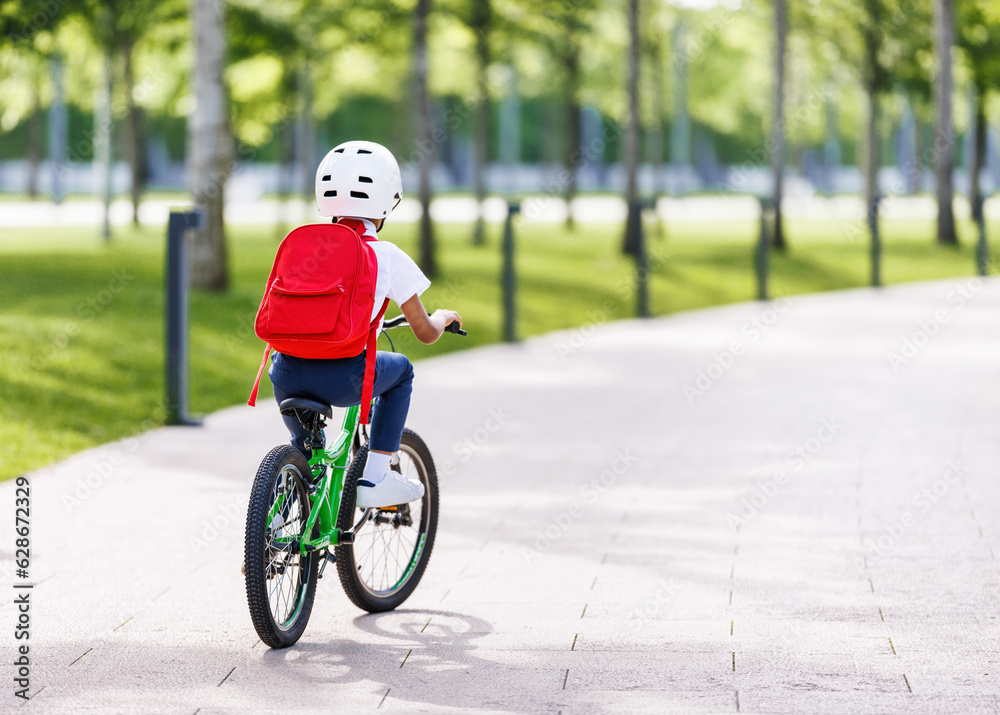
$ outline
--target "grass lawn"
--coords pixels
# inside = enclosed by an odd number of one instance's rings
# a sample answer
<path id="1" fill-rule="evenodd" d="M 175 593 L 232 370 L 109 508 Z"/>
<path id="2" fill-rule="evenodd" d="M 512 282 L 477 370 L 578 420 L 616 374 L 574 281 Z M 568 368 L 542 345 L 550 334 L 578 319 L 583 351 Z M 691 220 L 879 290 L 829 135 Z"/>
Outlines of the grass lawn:
<path id="1" fill-rule="evenodd" d="M 92 446 L 142 431 L 162 423 L 164 326 L 163 309 L 164 228 L 120 229 L 110 245 L 103 245 L 91 229 L 8 230 L 0 232 L 0 430 L 0 479 L 10 478 Z M 525 224 L 518 226 L 520 334 L 527 336 L 598 321 L 630 317 L 633 312 L 632 265 L 618 253 L 619 226 L 587 226 L 570 235 L 559 227 Z M 252 323 L 277 244 L 273 226 L 230 231 L 232 289 L 224 295 L 195 292 L 190 300 L 190 409 L 195 415 L 246 401 L 263 347 L 252 333 Z M 669 224 L 663 237 L 651 230 L 653 312 L 661 314 L 754 299 L 755 289 L 751 258 L 756 229 L 753 223 Z M 395 344 L 414 359 L 497 341 L 500 333 L 499 226 L 492 226 L 487 246 L 471 247 L 468 227 L 440 225 L 439 232 L 441 275 L 423 299 L 428 308 L 454 307 L 464 315 L 469 337 L 444 336 L 435 346 L 424 346 L 401 332 Z M 864 286 L 868 275 L 867 244 L 848 242 L 840 224 L 790 222 L 788 228 L 790 251 L 772 259 L 772 294 L 803 293 Z M 884 275 L 887 283 L 973 274 L 973 227 L 964 223 L 960 249 L 935 247 L 930 222 L 899 222 L 885 223 Z M 415 256 L 415 227 L 388 225 L 383 235 Z M 270 387 L 265 379 L 260 395 L 267 408 Z"/>

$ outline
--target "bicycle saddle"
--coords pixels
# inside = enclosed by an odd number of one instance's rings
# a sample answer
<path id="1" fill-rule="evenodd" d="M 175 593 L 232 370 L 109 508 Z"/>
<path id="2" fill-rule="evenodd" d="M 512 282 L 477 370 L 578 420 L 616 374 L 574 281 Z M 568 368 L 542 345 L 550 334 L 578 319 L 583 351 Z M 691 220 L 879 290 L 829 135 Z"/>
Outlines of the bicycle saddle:
<path id="1" fill-rule="evenodd" d="M 279 406 L 279 410 L 282 415 L 291 416 L 296 416 L 296 410 L 304 410 L 314 412 L 331 419 L 333 414 L 331 406 L 325 403 L 302 397 L 291 397 L 280 402 Z"/>

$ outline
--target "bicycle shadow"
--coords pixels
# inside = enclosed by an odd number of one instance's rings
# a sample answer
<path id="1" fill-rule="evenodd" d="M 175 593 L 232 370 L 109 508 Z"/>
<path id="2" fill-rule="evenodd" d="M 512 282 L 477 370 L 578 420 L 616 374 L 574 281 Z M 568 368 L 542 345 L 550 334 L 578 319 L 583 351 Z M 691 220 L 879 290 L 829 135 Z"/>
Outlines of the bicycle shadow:
<path id="1" fill-rule="evenodd" d="M 382 685 L 372 693 L 380 698 L 390 689 L 393 697 L 412 702 L 462 707 L 485 707 L 482 684 L 471 678 L 467 684 L 456 678 L 451 678 L 447 689 L 432 686 L 451 671 L 495 669 L 499 664 L 474 655 L 479 647 L 477 640 L 494 632 L 493 624 L 479 617 L 453 611 L 415 608 L 360 615 L 352 619 L 351 623 L 369 637 L 360 640 L 348 639 L 321 642 L 306 640 L 307 636 L 292 648 L 266 652 L 262 662 L 270 667 L 286 665 L 285 674 L 299 681 L 320 685 L 375 681 Z"/>

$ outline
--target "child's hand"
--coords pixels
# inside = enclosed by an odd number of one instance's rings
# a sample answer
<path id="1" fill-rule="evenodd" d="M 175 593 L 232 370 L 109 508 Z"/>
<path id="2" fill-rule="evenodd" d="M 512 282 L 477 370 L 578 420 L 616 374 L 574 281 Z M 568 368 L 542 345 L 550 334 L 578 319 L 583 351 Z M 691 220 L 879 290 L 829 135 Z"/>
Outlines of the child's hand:
<path id="1" fill-rule="evenodd" d="M 442 331 L 450 324 L 453 322 L 458 322 L 461 328 L 462 323 L 462 319 L 458 312 L 446 309 L 437 309 L 431 319 L 436 321 L 440 316 L 441 323 L 440 323 Z"/>
<path id="2" fill-rule="evenodd" d="M 462 318 L 455 310 L 439 309 L 430 315 L 426 312 L 419 296 L 415 295 L 400 306 L 403 313 L 415 336 L 424 344 L 432 344 L 440 338 L 449 324 L 455 322 L 462 323 Z"/>

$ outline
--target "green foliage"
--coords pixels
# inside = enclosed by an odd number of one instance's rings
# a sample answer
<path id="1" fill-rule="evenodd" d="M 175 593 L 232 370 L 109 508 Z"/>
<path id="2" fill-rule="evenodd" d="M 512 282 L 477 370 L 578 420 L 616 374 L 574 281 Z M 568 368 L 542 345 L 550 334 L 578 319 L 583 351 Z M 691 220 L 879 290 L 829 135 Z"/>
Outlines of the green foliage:
<path id="1" fill-rule="evenodd" d="M 960 0 L 957 5 L 957 43 L 962 49 L 971 70 L 972 82 L 979 93 L 983 94 L 1000 88 L 1000 5 L 991 0 Z"/>
<path id="2" fill-rule="evenodd" d="M 231 0 L 226 3 L 230 121 L 237 141 L 257 158 L 281 158 L 291 124 L 306 112 L 334 138 L 356 126 L 392 136 L 395 149 L 405 155 L 412 153 L 411 65 L 413 0 L 360 0 L 348 4 L 319 0 Z M 438 105 L 477 104 L 476 37 L 489 30 L 488 102 L 497 103 L 515 86 L 523 101 L 524 157 L 555 160 L 566 135 L 564 106 L 568 96 L 598 110 L 611 125 L 625 120 L 625 6 L 620 0 L 436 0 L 429 27 L 429 89 Z M 166 138 L 174 158 L 184 155 L 184 133 L 177 128 L 191 110 L 189 25 L 186 0 L 8 0 L 0 5 L 0 27 L 7 39 L 0 46 L 0 128 L 5 156 L 24 156 L 25 125 L 36 104 L 44 111 L 51 100 L 48 60 L 55 51 L 64 57 L 67 103 L 84 115 L 92 111 L 102 49 L 134 43 L 137 103 L 144 109 L 153 138 Z M 819 149 L 827 137 L 823 97 L 837 107 L 846 159 L 859 136 L 865 108 L 859 89 L 865 81 L 875 81 L 885 114 L 884 132 L 898 119 L 903 105 L 890 99 L 895 94 L 907 97 L 922 121 L 929 119 L 932 60 L 930 4 L 923 0 L 807 0 L 790 3 L 787 92 L 787 136 L 792 147 Z M 689 108 L 694 131 L 712 139 L 722 160 L 743 162 L 760 155 L 770 133 L 772 59 L 771 0 L 745 0 L 737 11 L 728 3 L 643 3 L 642 119 L 646 133 L 658 130 L 661 114 L 673 115 L 671 63 L 681 54 L 689 64 Z M 1000 86 L 1000 9 L 994 0 L 957 0 L 957 38 L 967 64 L 956 91 L 964 80 L 984 90 Z M 567 87 L 571 58 L 579 56 L 579 88 Z M 123 90 L 116 89 L 113 116 L 120 121 L 124 112 Z M 673 30 L 682 20 L 686 29 L 681 46 L 673 47 Z M 867 41 L 878 43 L 876 64 L 865 62 Z M 461 135 L 469 132 L 469 121 L 448 129 Z M 956 122 L 963 127 L 964 103 L 956 104 Z M 666 108 L 653 105 L 658 92 L 668 99 Z M 610 146 L 607 158 L 614 158 L 619 148 Z"/>

